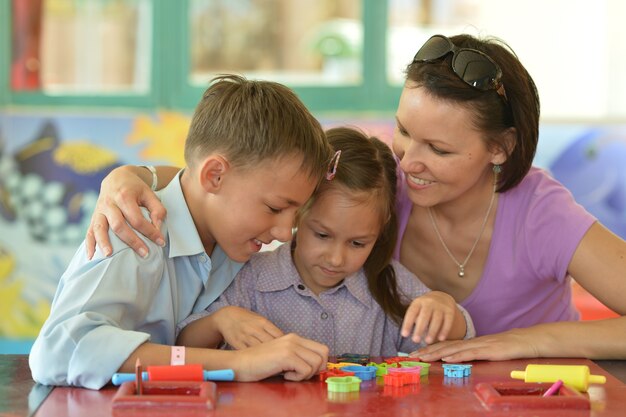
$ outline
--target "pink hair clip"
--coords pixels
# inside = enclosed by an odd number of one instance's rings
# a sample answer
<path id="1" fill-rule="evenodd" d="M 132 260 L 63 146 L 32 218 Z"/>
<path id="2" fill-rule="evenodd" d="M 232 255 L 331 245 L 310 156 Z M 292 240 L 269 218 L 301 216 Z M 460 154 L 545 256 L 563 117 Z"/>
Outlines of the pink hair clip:
<path id="1" fill-rule="evenodd" d="M 340 157 L 342 150 L 337 150 L 331 159 L 329 164 L 329 168 L 327 173 L 325 178 L 329 181 L 333 179 L 335 177 Z"/>

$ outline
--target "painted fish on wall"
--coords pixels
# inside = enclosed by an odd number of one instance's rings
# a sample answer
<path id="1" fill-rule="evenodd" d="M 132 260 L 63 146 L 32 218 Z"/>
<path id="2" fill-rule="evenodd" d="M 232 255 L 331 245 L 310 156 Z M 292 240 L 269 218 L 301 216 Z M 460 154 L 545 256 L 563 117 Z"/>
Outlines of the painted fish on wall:
<path id="1" fill-rule="evenodd" d="M 101 181 L 110 170 L 122 164 L 158 164 L 184 166 L 183 149 L 189 123 L 188 115 L 172 112 L 129 117 L 63 115 L 55 117 L 24 115 L 0 116 L 0 138 L 0 353 L 25 353 L 48 315 L 51 303 L 58 281 L 83 239 L 95 205 Z M 26 343 L 20 345 L 20 350 L 3 351 L 3 348 L 18 340 Z"/>

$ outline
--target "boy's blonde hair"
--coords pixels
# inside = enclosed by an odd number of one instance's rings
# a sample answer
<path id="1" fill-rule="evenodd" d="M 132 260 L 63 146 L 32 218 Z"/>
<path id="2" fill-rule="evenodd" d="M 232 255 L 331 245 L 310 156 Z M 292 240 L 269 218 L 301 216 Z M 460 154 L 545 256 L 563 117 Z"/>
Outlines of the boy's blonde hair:
<path id="1" fill-rule="evenodd" d="M 302 169 L 313 178 L 321 178 L 325 171 L 330 154 L 330 149 L 321 126 L 291 89 L 279 83 L 267 81 L 253 81 L 237 75 L 221 75 L 213 79 L 211 85 L 205 92 L 193 115 L 185 145 L 185 162 L 191 169 L 197 161 L 213 153 L 218 153 L 224 156 L 232 166 L 242 168 L 252 168 L 267 160 L 277 160 L 283 157 L 302 157 Z"/>

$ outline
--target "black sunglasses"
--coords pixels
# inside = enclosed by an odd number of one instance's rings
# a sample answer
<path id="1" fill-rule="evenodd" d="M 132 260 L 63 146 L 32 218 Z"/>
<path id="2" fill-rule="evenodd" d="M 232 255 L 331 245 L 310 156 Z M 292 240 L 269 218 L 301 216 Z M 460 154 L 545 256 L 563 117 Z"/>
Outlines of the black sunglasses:
<path id="1" fill-rule="evenodd" d="M 506 99 L 506 94 L 501 80 L 502 72 L 497 63 L 484 53 L 475 49 L 465 48 L 459 48 L 448 38 L 442 35 L 434 35 L 426 41 L 418 51 L 414 57 L 413 62 L 430 62 L 443 58 L 452 52 L 453 56 L 451 63 L 451 67 L 455 74 L 470 86 L 483 91 L 494 90 L 504 98 Z"/>

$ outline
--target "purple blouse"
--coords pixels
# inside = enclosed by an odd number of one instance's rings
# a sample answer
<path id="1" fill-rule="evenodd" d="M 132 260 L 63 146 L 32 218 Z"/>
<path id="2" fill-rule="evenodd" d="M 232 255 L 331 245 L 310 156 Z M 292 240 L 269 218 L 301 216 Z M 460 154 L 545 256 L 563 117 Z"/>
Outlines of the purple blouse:
<path id="1" fill-rule="evenodd" d="M 541 323 L 579 320 L 579 314 L 573 305 L 571 289 L 571 278 L 566 271 L 578 245 L 589 228 L 597 220 L 574 200 L 570 192 L 545 171 L 538 168 L 532 168 L 519 185 L 508 191 L 500 194 L 491 244 L 482 277 L 471 294 L 461 302 L 473 319 L 477 336 L 499 332 L 514 328 L 522 328 Z M 406 229 L 412 206 L 408 197 L 404 174 L 399 169 L 398 209 L 399 231 L 398 242 L 394 257 L 399 260 L 399 247 Z"/>

